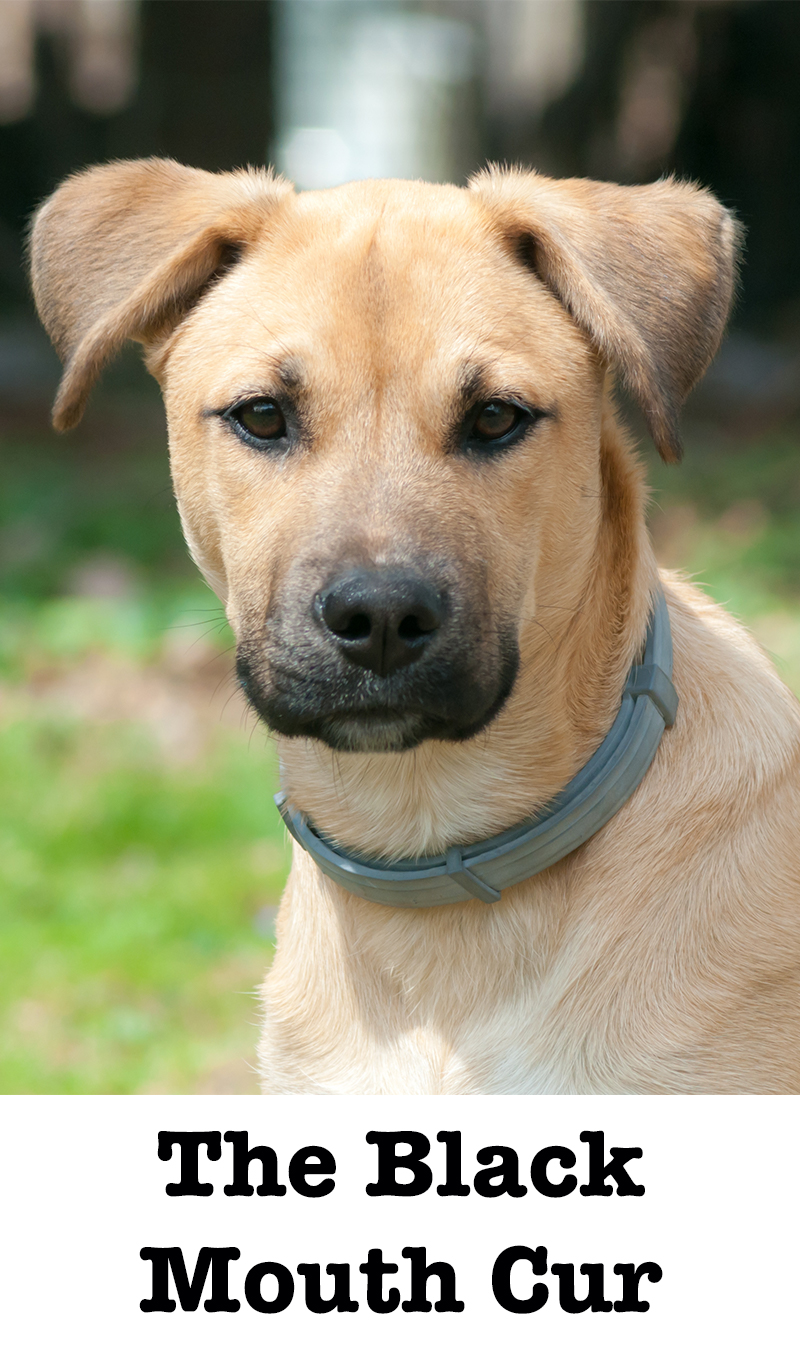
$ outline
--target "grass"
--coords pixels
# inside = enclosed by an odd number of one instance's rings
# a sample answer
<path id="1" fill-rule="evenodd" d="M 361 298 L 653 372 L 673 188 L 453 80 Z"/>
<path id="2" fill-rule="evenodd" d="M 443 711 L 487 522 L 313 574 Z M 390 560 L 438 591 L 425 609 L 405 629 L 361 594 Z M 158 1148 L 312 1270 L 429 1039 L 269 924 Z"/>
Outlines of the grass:
<path id="1" fill-rule="evenodd" d="M 248 722 L 229 680 L 231 638 L 218 604 L 187 559 L 171 495 L 162 441 L 118 402 L 65 451 L 45 433 L 15 430 L 3 440 L 0 546 L 0 1092 L 54 1093 L 226 1091 L 255 1093 L 256 990 L 273 956 L 272 921 L 290 855 L 270 796 L 277 782 L 270 742 Z"/>
<path id="2" fill-rule="evenodd" d="M 249 722 L 229 681 L 231 639 L 218 605 L 187 560 L 169 488 L 159 416 L 119 398 L 99 405 L 81 433 L 57 447 L 38 416 L 7 431 L 2 444 L 0 535 L 0 1093 L 255 1091 L 256 989 L 272 957 L 270 923 L 290 858 L 271 798 L 276 771 L 268 740 Z M 800 691 L 800 463 L 797 438 L 787 433 L 746 443 L 695 432 L 682 469 L 649 468 L 656 487 L 652 523 L 661 559 L 688 571 L 749 624 L 779 659 L 785 676 Z"/>
<path id="3" fill-rule="evenodd" d="M 3 1017 L 0 1051 L 0 1088 L 6 1091 L 65 1092 L 179 1091 L 203 1088 L 249 1088 L 248 1059 L 254 1040 L 254 991 L 271 959 L 271 944 L 255 932 L 260 908 L 278 900 L 286 868 L 285 849 L 272 821 L 269 794 L 273 769 L 240 741 L 220 739 L 202 760 L 175 767 L 166 766 L 154 740 L 134 722 L 104 726 L 27 713 L 0 729 L 0 756 L 5 792 L 0 842 L 0 916 Z"/>
<path id="4" fill-rule="evenodd" d="M 660 561 L 685 572 L 746 624 L 771 656 L 785 681 L 800 695 L 800 438 L 795 431 L 787 430 L 744 441 L 698 430 L 688 442 L 686 462 L 679 468 L 650 465 L 650 481 L 654 491 L 650 525 Z"/>

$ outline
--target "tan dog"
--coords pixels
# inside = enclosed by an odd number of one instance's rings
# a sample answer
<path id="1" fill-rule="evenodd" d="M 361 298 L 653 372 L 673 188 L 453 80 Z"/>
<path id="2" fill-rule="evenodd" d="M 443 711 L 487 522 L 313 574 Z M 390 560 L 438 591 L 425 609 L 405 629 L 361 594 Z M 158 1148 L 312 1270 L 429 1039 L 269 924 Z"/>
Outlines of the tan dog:
<path id="1" fill-rule="evenodd" d="M 646 533 L 641 469 L 615 418 L 606 371 L 611 365 L 641 404 L 662 457 L 678 459 L 677 408 L 714 353 L 730 308 L 736 230 L 710 194 L 673 181 L 632 188 L 519 173 L 481 173 L 468 188 L 374 181 L 301 196 L 265 173 L 208 174 L 159 160 L 94 168 L 67 181 L 37 214 L 31 254 L 39 311 L 67 366 L 54 413 L 59 429 L 76 423 L 99 368 L 128 337 L 141 340 L 166 398 L 175 489 L 191 554 L 228 609 L 247 697 L 278 735 L 284 790 L 323 833 L 348 849 L 388 860 L 436 852 L 500 832 L 545 805 L 585 762 L 610 728 L 644 635 L 658 573 Z M 555 865 L 503 893 L 501 900 L 410 910 L 369 903 L 335 885 L 298 849 L 279 917 L 277 957 L 267 982 L 261 1058 L 264 1090 L 289 1093 L 800 1093 L 800 710 L 747 633 L 693 588 L 666 578 L 680 709 L 641 785 L 607 826 Z"/>

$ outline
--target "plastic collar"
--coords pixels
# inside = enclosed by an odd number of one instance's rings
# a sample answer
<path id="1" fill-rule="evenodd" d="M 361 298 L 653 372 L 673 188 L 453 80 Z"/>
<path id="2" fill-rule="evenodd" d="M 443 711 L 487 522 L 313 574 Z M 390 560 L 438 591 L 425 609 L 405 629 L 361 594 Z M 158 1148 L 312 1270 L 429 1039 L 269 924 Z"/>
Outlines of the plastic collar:
<path id="1" fill-rule="evenodd" d="M 615 815 L 639 786 L 655 755 L 665 728 L 674 724 L 679 699 L 672 683 L 672 643 L 667 605 L 659 586 L 650 617 L 642 662 L 631 667 L 624 689 L 620 709 L 610 731 L 588 762 L 538 815 L 496 836 L 437 855 L 388 863 L 350 855 L 313 828 L 303 814 L 291 808 L 284 792 L 274 798 L 288 831 L 326 875 L 350 893 L 381 905 L 416 908 L 461 903 L 475 898 L 489 904 L 500 900 L 502 892 L 551 866 L 584 843 Z"/>

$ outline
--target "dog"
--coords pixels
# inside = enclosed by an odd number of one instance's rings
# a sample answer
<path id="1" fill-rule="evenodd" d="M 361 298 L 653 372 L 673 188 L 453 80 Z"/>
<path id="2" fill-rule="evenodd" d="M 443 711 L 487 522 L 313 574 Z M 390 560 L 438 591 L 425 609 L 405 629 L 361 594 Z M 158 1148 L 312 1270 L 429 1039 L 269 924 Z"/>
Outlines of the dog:
<path id="1" fill-rule="evenodd" d="M 300 839 L 278 918 L 276 958 L 265 984 L 260 1063 L 264 1092 L 288 1094 L 675 1094 L 800 1093 L 800 709 L 745 629 L 685 581 L 658 571 L 646 530 L 644 473 L 614 408 L 615 379 L 639 403 L 661 457 L 679 460 L 678 409 L 716 352 L 732 302 L 739 230 L 710 192 L 669 179 L 636 188 L 488 168 L 464 187 L 378 180 L 298 195 L 283 179 L 252 170 L 216 175 L 157 159 L 98 166 L 69 178 L 37 212 L 31 236 L 32 281 L 39 312 L 66 366 L 53 413 L 58 430 L 76 424 L 98 372 L 127 339 L 138 340 L 165 396 L 175 494 L 191 556 L 224 604 L 237 641 L 237 671 L 250 704 L 277 737 L 286 820 Z M 658 616 L 675 652 L 643 690 L 660 713 L 656 736 L 619 804 L 554 861 L 496 888 L 467 866 L 477 841 L 502 857 L 510 831 L 546 822 L 600 750 L 604 761 Z M 410 873 L 447 889 L 431 907 L 410 888 L 387 905 L 374 885 Z"/>

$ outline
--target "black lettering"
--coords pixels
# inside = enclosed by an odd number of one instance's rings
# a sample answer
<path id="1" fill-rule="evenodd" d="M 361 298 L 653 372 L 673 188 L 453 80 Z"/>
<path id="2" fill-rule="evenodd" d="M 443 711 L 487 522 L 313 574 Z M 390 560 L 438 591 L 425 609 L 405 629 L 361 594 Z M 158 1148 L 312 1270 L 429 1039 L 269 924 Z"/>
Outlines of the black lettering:
<path id="1" fill-rule="evenodd" d="M 408 1197 L 421 1195 L 430 1188 L 432 1181 L 431 1169 L 423 1162 L 431 1149 L 429 1140 L 421 1133 L 409 1130 L 396 1132 L 369 1131 L 366 1135 L 366 1143 L 378 1145 L 378 1174 L 376 1182 L 366 1185 L 367 1196 L 385 1196 Z M 410 1182 L 398 1183 L 397 1170 L 401 1168 L 410 1171 L 412 1176 Z M 398 1155 L 397 1148 L 402 1143 L 410 1148 L 405 1155 Z"/>
<path id="2" fill-rule="evenodd" d="M 508 1194 L 516 1199 L 526 1195 L 528 1189 L 519 1183 L 519 1164 L 517 1154 L 512 1148 L 504 1146 L 489 1146 L 481 1149 L 477 1154 L 478 1163 L 491 1167 L 477 1173 L 474 1180 L 475 1192 L 486 1198 L 493 1198 Z M 494 1158 L 499 1159 L 499 1164 L 491 1164 Z M 499 1178 L 499 1183 L 492 1182 Z"/>
<path id="3" fill-rule="evenodd" d="M 315 1314 L 325 1314 L 333 1311 L 342 1312 L 355 1312 L 359 1310 L 358 1302 L 353 1300 L 350 1293 L 350 1265 L 346 1263 L 333 1263 L 326 1266 L 326 1273 L 334 1278 L 333 1296 L 329 1299 L 323 1299 L 321 1295 L 321 1266 L 317 1264 L 299 1264 L 296 1271 L 305 1278 L 305 1303 L 308 1310 Z"/>
<path id="4" fill-rule="evenodd" d="M 637 1267 L 633 1264 L 615 1264 L 614 1273 L 621 1276 L 623 1281 L 623 1291 L 621 1300 L 614 1302 L 614 1311 L 619 1312 L 645 1312 L 649 1310 L 649 1302 L 639 1299 L 638 1290 L 640 1279 L 645 1276 L 654 1283 L 661 1281 L 663 1275 L 661 1267 L 652 1261 L 648 1261 Z"/>
<path id="5" fill-rule="evenodd" d="M 174 1312 L 177 1303 L 169 1298 L 169 1274 L 171 1270 L 179 1303 L 182 1311 L 197 1311 L 210 1267 L 211 1271 L 211 1297 L 203 1304 L 207 1312 L 237 1312 L 240 1308 L 240 1302 L 228 1296 L 228 1270 L 230 1262 L 241 1257 L 238 1248 L 217 1248 L 201 1247 L 190 1283 L 181 1247 L 156 1248 L 146 1247 L 140 1250 L 140 1257 L 152 1264 L 152 1298 L 140 1301 L 140 1309 L 145 1312 Z"/>
<path id="6" fill-rule="evenodd" d="M 160 1131 L 158 1135 L 158 1157 L 163 1161 L 169 1161 L 172 1157 L 172 1147 L 177 1144 L 181 1151 L 181 1177 L 178 1183 L 171 1182 L 166 1185 L 166 1193 L 170 1196 L 210 1196 L 213 1192 L 213 1185 L 209 1183 L 200 1183 L 198 1175 L 198 1153 L 201 1144 L 206 1146 L 208 1159 L 214 1161 L 220 1160 L 221 1151 L 221 1137 L 219 1131 L 199 1132 L 180 1132 Z"/>
<path id="7" fill-rule="evenodd" d="M 612 1186 L 604 1183 L 609 1174 L 617 1183 L 617 1196 L 642 1196 L 645 1192 L 644 1186 L 635 1183 L 630 1177 L 624 1166 L 628 1161 L 642 1156 L 641 1148 L 628 1148 L 610 1147 L 611 1160 L 605 1164 L 604 1134 L 601 1130 L 596 1132 L 582 1131 L 579 1139 L 589 1145 L 589 1182 L 581 1186 L 580 1191 L 583 1196 L 611 1196 L 613 1192 Z"/>
<path id="8" fill-rule="evenodd" d="M 612 1311 L 612 1303 L 604 1298 L 604 1264 L 582 1264 L 579 1272 L 589 1278 L 587 1296 L 582 1301 L 575 1298 L 575 1268 L 573 1264 L 562 1264 L 554 1263 L 551 1267 L 551 1271 L 559 1280 L 559 1302 L 561 1309 L 571 1314 L 580 1314 L 590 1309 L 593 1313 Z"/>
<path id="9" fill-rule="evenodd" d="M 402 1309 L 407 1312 L 430 1312 L 431 1304 L 427 1299 L 427 1280 L 434 1275 L 438 1277 L 440 1284 L 440 1300 L 435 1303 L 434 1309 L 438 1312 L 452 1312 L 459 1313 L 464 1310 L 464 1304 L 456 1298 L 456 1278 L 454 1269 L 449 1263 L 441 1262 L 427 1263 L 427 1253 L 425 1247 L 405 1247 L 401 1252 L 403 1257 L 411 1261 L 411 1294 L 410 1299 L 402 1303 Z"/>
<path id="10" fill-rule="evenodd" d="M 577 1185 L 577 1178 L 571 1174 L 565 1175 L 560 1182 L 555 1183 L 548 1178 L 547 1169 L 550 1161 L 556 1160 L 564 1168 L 572 1168 L 576 1163 L 575 1154 L 568 1148 L 561 1146 L 550 1146 L 539 1151 L 533 1159 L 531 1166 L 531 1178 L 534 1189 L 542 1195 L 552 1198 L 564 1197 L 571 1193 Z"/>
<path id="11" fill-rule="evenodd" d="M 518 1314 L 529 1314 L 541 1309 L 548 1300 L 548 1287 L 542 1283 L 535 1283 L 528 1298 L 518 1298 L 511 1289 L 511 1271 L 514 1264 L 523 1260 L 529 1262 L 535 1275 L 542 1276 L 547 1272 L 547 1252 L 544 1246 L 533 1250 L 524 1246 L 508 1247 L 496 1258 L 492 1275 L 492 1289 L 496 1300 L 505 1310 Z"/>
<path id="12" fill-rule="evenodd" d="M 369 1309 L 376 1313 L 387 1314 L 396 1310 L 400 1301 L 400 1294 L 397 1288 L 391 1286 L 385 1299 L 383 1295 L 383 1276 L 398 1273 L 398 1265 L 383 1262 L 382 1249 L 371 1249 L 368 1253 L 367 1262 L 360 1265 L 358 1270 L 367 1276 L 367 1302 Z"/>
<path id="13" fill-rule="evenodd" d="M 294 1293 L 294 1280 L 288 1268 L 277 1262 L 272 1261 L 260 1263 L 251 1268 L 246 1275 L 244 1290 L 246 1300 L 251 1308 L 263 1314 L 276 1314 L 286 1309 L 292 1301 Z M 266 1300 L 263 1296 L 261 1289 L 264 1278 L 271 1274 L 277 1282 L 277 1291 L 274 1299 Z"/>
<path id="14" fill-rule="evenodd" d="M 331 1175 L 336 1172 L 336 1163 L 332 1154 L 327 1148 L 320 1146 L 307 1146 L 296 1152 L 289 1162 L 288 1175 L 291 1186 L 299 1194 L 307 1198 L 322 1198 L 334 1190 L 335 1183 L 332 1177 L 325 1178 L 317 1184 L 308 1183 L 308 1177 L 322 1174 Z"/>
<path id="15" fill-rule="evenodd" d="M 225 1131 L 224 1140 L 233 1146 L 233 1173 L 232 1182 L 224 1187 L 224 1194 L 230 1197 L 239 1196 L 252 1196 L 254 1191 L 260 1196 L 284 1196 L 287 1188 L 278 1182 L 278 1171 L 277 1156 L 273 1148 L 266 1146 L 256 1146 L 250 1149 L 247 1131 Z M 260 1160 L 262 1167 L 262 1181 L 256 1191 L 249 1183 L 249 1165 L 254 1160 Z"/>
<path id="16" fill-rule="evenodd" d="M 437 1194 L 441 1196 L 457 1196 L 461 1197 L 469 1195 L 471 1189 L 461 1181 L 461 1131 L 440 1131 L 437 1135 L 438 1141 L 445 1144 L 446 1150 L 446 1173 L 445 1184 L 437 1186 Z"/>

